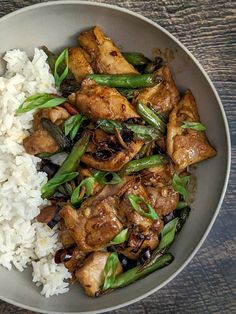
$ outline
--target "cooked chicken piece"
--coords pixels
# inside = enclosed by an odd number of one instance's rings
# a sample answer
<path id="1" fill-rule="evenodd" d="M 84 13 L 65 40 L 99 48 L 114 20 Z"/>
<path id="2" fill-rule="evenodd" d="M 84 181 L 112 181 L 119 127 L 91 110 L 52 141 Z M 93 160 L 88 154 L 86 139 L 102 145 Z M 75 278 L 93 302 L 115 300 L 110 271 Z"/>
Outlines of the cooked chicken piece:
<path id="1" fill-rule="evenodd" d="M 92 80 L 86 79 L 82 84 L 82 88 L 77 92 L 70 95 L 68 99 L 73 104 L 79 109 L 79 111 L 92 120 L 95 121 L 99 119 L 108 119 L 112 120 L 123 121 L 127 120 L 131 118 L 139 118 L 139 116 L 131 105 L 126 98 L 119 93 L 116 89 L 104 86 L 100 86 L 96 85 Z"/>
<path id="2" fill-rule="evenodd" d="M 127 150 L 123 149 L 123 150 L 114 154 L 113 155 L 112 159 L 108 160 L 100 160 L 93 157 L 93 153 L 89 152 L 89 153 L 86 152 L 83 156 L 81 160 L 88 165 L 94 168 L 99 170 L 110 171 L 118 171 L 136 155 L 143 145 L 141 141 L 135 140 L 129 145 L 129 149 Z"/>
<path id="3" fill-rule="evenodd" d="M 167 186 L 160 187 L 162 186 L 148 187 L 146 188 L 150 202 L 151 206 L 155 209 L 159 216 L 160 217 L 167 215 L 173 211 L 174 210 L 175 210 L 179 200 L 179 194 L 175 191 L 171 185 L 167 185 Z"/>
<path id="4" fill-rule="evenodd" d="M 119 49 L 115 45 L 110 38 L 107 38 L 99 27 L 97 26 L 89 30 L 81 33 L 78 39 L 81 46 L 88 52 L 91 57 L 92 61 L 92 65 L 96 73 L 118 74 L 133 73 L 138 73 L 132 65 L 128 63 L 122 55 Z"/>
<path id="5" fill-rule="evenodd" d="M 120 183 L 115 185 L 105 185 L 103 189 L 98 193 L 97 194 L 90 197 L 84 201 L 82 205 L 84 207 L 82 208 L 94 206 L 93 205 L 93 203 L 100 200 L 106 199 L 111 196 L 115 196 L 120 197 L 132 186 L 134 185 L 136 181 L 136 177 L 132 176 L 126 176 L 122 178 L 124 180 Z"/>
<path id="6" fill-rule="evenodd" d="M 175 171 L 173 163 L 167 163 L 169 164 L 161 165 L 156 167 L 150 168 L 147 170 L 142 171 L 142 182 L 145 187 L 151 205 L 156 211 L 160 217 L 167 215 L 175 209 L 179 200 L 179 194 L 173 189 L 172 184 L 172 178 Z"/>
<path id="7" fill-rule="evenodd" d="M 60 125 L 62 122 L 70 117 L 70 115 L 67 110 L 61 107 L 53 107 L 55 108 L 41 109 L 34 115 L 33 124 L 33 130 L 35 131 L 43 129 L 40 121 L 41 121 L 42 118 L 46 118 L 50 120 L 53 123 L 57 125 Z"/>
<path id="8" fill-rule="evenodd" d="M 155 72 L 164 78 L 163 82 L 159 85 L 153 87 L 145 88 L 140 92 L 134 101 L 136 103 L 140 101 L 145 104 L 150 104 L 151 107 L 157 111 L 167 116 L 168 116 L 170 112 L 178 102 L 180 98 L 180 96 L 173 79 L 169 67 L 163 66 Z"/>
<path id="9" fill-rule="evenodd" d="M 135 184 L 128 189 L 120 205 L 119 214 L 121 218 L 124 225 L 128 226 L 131 231 L 128 238 L 127 242 L 122 245 L 118 246 L 118 251 L 128 257 L 132 259 L 137 259 L 139 256 L 142 249 L 147 248 L 153 249 L 157 247 L 158 243 L 159 243 L 158 236 L 163 226 L 162 220 L 153 220 L 145 217 L 136 212 L 130 203 L 128 196 L 131 194 L 133 194 L 143 198 L 149 203 L 148 195 L 143 187 L 140 182 Z M 146 210 L 145 205 L 143 208 L 144 212 Z M 142 204 L 139 205 L 142 207 Z"/>
<path id="10" fill-rule="evenodd" d="M 80 283 L 85 290 L 85 291 L 88 296 L 95 296 L 102 286 L 104 282 L 104 269 L 108 258 L 111 253 L 105 252 L 94 252 L 86 259 L 83 266 L 77 270 L 75 275 L 78 279 Z M 119 263 L 117 268 L 116 275 L 120 274 L 122 271 L 122 267 L 120 263 Z"/>
<path id="11" fill-rule="evenodd" d="M 175 172 L 175 167 L 174 165 L 171 161 L 170 163 L 164 164 L 144 170 L 141 172 L 141 176 L 142 182 L 145 187 L 148 186 L 157 186 L 157 185 L 161 186 L 165 186 L 172 183 L 171 182 L 172 178 Z"/>
<path id="12" fill-rule="evenodd" d="M 122 222 L 126 225 L 130 224 L 132 225 L 134 224 L 139 226 L 139 230 L 140 232 L 148 230 L 152 227 L 153 222 L 154 221 L 150 219 L 143 216 L 136 212 L 130 203 L 128 196 L 131 194 L 133 194 L 143 198 L 148 202 L 148 196 L 145 190 L 141 184 L 142 183 L 136 183 L 135 185 L 129 188 L 125 194 L 124 198 L 120 204 L 119 212 L 119 216 L 122 218 Z M 144 209 L 145 211 L 145 206 Z"/>
<path id="13" fill-rule="evenodd" d="M 75 242 L 72 236 L 71 235 L 70 231 L 66 228 L 64 221 L 62 220 L 60 223 L 60 228 L 59 237 L 61 244 L 62 242 L 63 247 L 70 247 L 76 244 L 75 243 Z"/>
<path id="14" fill-rule="evenodd" d="M 37 154 L 45 152 L 50 153 L 54 153 L 58 151 L 59 147 L 55 140 L 49 135 L 47 131 L 43 130 L 40 130 L 36 131 L 31 135 L 23 140 L 23 145 L 25 149 L 28 154 L 37 155 Z"/>
<path id="15" fill-rule="evenodd" d="M 122 225 L 117 215 L 118 202 L 118 198 L 114 197 L 108 197 L 103 200 L 96 200 L 89 206 L 85 206 L 87 203 L 83 204 L 78 212 L 73 208 L 69 205 L 64 206 L 64 207 L 60 213 L 61 216 L 64 220 L 66 226 L 70 231 L 71 234 L 79 248 L 81 250 L 85 252 L 90 252 L 102 249 L 121 231 Z"/>
<path id="16" fill-rule="evenodd" d="M 159 234 L 163 227 L 163 223 L 161 220 L 157 220 L 159 221 L 156 221 L 156 225 L 159 231 L 154 231 L 150 229 L 149 231 L 141 232 L 139 230 L 137 226 L 134 227 L 131 232 L 128 239 L 127 243 L 120 245 L 116 247 L 118 253 L 121 253 L 130 259 L 134 260 L 138 259 L 142 250 L 145 249 L 149 248 L 149 249 L 153 250 L 158 246 L 159 242 L 158 234 Z"/>
<path id="17" fill-rule="evenodd" d="M 69 48 L 69 68 L 75 77 L 76 81 L 80 83 L 84 78 L 87 74 L 92 74 L 93 72 L 93 70 L 89 63 L 90 58 L 86 51 L 80 47 Z"/>
<path id="18" fill-rule="evenodd" d="M 86 152 L 83 156 L 81 160 L 87 165 L 94 168 L 99 170 L 112 171 L 117 171 L 119 170 L 136 155 L 141 148 L 143 144 L 143 142 L 139 140 L 134 140 L 130 143 L 127 143 L 127 149 L 120 146 L 116 139 L 114 135 L 110 135 L 106 133 L 100 129 L 96 129 L 93 136 L 92 140 L 89 144 Z"/>
<path id="19" fill-rule="evenodd" d="M 201 131 L 197 131 L 189 128 L 185 129 L 181 127 L 183 122 L 183 121 L 194 122 L 200 122 L 200 118 L 197 110 L 197 106 L 193 95 L 190 90 L 187 90 L 178 104 L 173 110 L 170 115 L 169 122 L 167 126 L 167 152 L 174 162 L 179 170 L 185 169 L 189 165 L 196 163 L 208 158 L 216 155 L 216 151 L 209 143 L 206 136 L 205 132 Z"/>

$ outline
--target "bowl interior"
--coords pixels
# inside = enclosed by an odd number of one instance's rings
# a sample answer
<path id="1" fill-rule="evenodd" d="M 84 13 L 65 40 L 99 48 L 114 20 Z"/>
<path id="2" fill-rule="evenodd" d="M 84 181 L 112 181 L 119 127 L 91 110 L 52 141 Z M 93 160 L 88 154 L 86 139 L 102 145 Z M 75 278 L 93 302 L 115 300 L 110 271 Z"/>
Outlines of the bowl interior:
<path id="1" fill-rule="evenodd" d="M 127 51 L 140 51 L 152 58 L 158 50 L 166 56 L 172 57 L 169 64 L 171 68 L 178 87 L 182 93 L 187 88 L 191 89 L 196 99 L 203 124 L 207 126 L 207 133 L 211 143 L 216 148 L 218 153 L 216 157 L 198 165 L 195 171 L 198 181 L 195 199 L 189 219 L 170 250 L 176 258 L 171 265 L 159 271 L 132 285 L 101 298 L 93 299 L 86 297 L 78 285 L 72 286 L 69 293 L 64 295 L 47 299 L 40 295 L 39 288 L 35 287 L 31 280 L 31 273 L 29 269 L 21 273 L 14 270 L 10 272 L 0 266 L 0 283 L 0 295 L 3 299 L 26 307 L 30 307 L 41 312 L 48 311 L 59 313 L 64 312 L 80 312 L 102 311 L 129 302 L 146 294 L 150 291 L 159 287 L 169 278 L 179 270 L 199 244 L 212 220 L 221 197 L 227 172 L 228 158 L 228 145 L 227 132 L 219 103 L 215 94 L 209 82 L 190 55 L 163 30 L 139 17 L 113 8 L 94 5 L 86 3 L 73 3 L 66 0 L 64 4 L 59 2 L 22 11 L 0 21 L 0 40 L 1 44 L 0 53 L 4 53 L 7 49 L 18 48 L 23 49 L 32 55 L 34 47 L 45 45 L 52 50 L 58 50 L 64 47 L 76 45 L 76 36 L 82 30 L 94 25 L 100 25 L 109 36 L 123 49 Z"/>

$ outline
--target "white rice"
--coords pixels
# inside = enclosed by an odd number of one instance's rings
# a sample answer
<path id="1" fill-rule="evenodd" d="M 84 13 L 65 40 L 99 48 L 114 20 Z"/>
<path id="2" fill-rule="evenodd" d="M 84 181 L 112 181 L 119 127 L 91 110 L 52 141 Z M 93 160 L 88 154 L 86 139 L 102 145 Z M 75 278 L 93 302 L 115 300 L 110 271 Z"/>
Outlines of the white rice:
<path id="1" fill-rule="evenodd" d="M 15 111 L 26 98 L 33 94 L 46 92 L 51 93 L 56 93 L 53 76 L 50 74 L 49 67 L 46 61 L 47 57 L 42 50 L 36 49 L 31 62 L 26 53 L 17 49 L 7 52 L 4 58 L 7 70 L 4 77 L 0 77 L 0 264 L 11 271 L 13 265 L 21 272 L 29 265 L 33 265 L 33 282 L 42 287 L 41 293 L 47 297 L 64 293 L 68 291 L 68 282 L 66 281 L 71 275 L 63 265 L 54 264 L 54 253 L 60 247 L 56 227 L 52 230 L 45 224 L 36 222 L 34 218 L 39 214 L 41 206 L 48 203 L 40 197 L 40 186 L 47 181 L 47 175 L 42 172 L 37 172 L 36 166 L 40 159 L 25 153 L 22 143 L 32 125 L 33 111 L 19 115 L 15 115 Z"/>

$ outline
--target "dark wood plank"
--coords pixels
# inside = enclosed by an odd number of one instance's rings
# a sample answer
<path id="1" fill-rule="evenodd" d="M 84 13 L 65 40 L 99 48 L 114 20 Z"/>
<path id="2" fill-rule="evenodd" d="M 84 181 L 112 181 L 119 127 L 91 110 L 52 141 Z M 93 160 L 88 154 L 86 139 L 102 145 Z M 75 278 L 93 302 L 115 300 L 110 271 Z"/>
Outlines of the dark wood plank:
<path id="1" fill-rule="evenodd" d="M 190 264 L 184 269 L 180 275 L 165 287 L 153 295 L 131 306 L 112 312 L 117 314 L 134 313 L 138 314 L 146 313 L 236 313 L 235 295 L 236 287 L 236 269 L 235 265 L 236 237 L 236 213 L 235 209 L 236 203 L 236 86 L 235 78 L 236 58 L 236 2 L 221 0 L 212 1 L 208 0 L 189 1 L 179 0 L 146 0 L 104 0 L 99 2 L 116 4 L 142 14 L 163 26 L 179 39 L 195 56 L 199 60 L 210 76 L 218 91 L 224 106 L 230 124 L 232 144 L 232 170 L 228 190 L 221 211 L 211 232 L 204 244 Z M 25 6 L 36 3 L 45 2 L 34 0 L 16 0 L 12 1 L 0 0 L 0 16 Z M 20 313 L 29 314 L 32 313 L 0 301 L 0 313 Z"/>

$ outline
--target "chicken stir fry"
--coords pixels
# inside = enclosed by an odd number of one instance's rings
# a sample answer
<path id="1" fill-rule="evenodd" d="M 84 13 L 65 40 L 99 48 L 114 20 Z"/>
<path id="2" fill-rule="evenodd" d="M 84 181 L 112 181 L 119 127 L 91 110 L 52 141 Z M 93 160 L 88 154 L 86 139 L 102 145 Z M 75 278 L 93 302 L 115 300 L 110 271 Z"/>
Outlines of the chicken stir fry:
<path id="1" fill-rule="evenodd" d="M 66 49 L 59 55 L 52 53 L 44 46 L 58 91 L 57 95 L 39 94 L 31 97 L 22 104 L 17 112 L 22 113 L 35 109 L 32 132 L 25 140 L 23 144 L 27 153 L 38 156 L 42 160 L 40 170 L 48 173 L 48 182 L 41 187 L 42 198 L 48 199 L 50 204 L 43 208 L 36 219 L 52 228 L 58 225 L 62 247 L 55 255 L 55 263 L 63 263 L 72 274 L 71 283 L 79 282 L 88 296 L 99 296 L 127 285 L 172 262 L 173 256 L 167 252 L 177 233 L 183 226 L 189 213 L 189 183 L 191 176 L 188 167 L 215 155 L 216 151 L 210 144 L 205 133 L 206 127 L 201 123 L 195 99 L 189 89 L 181 97 L 170 69 L 159 57 L 152 61 L 140 53 L 123 53 L 97 26 L 81 33 L 78 38 L 78 46 Z"/>

